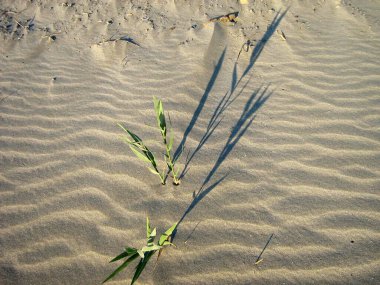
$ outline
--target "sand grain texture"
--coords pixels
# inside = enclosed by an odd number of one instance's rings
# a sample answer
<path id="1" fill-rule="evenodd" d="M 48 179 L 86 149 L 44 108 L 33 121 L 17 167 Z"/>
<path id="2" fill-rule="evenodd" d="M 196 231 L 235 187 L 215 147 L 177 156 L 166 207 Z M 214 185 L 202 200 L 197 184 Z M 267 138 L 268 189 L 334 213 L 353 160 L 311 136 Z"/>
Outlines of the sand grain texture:
<path id="1" fill-rule="evenodd" d="M 178 246 L 164 251 L 155 270 L 152 262 L 136 284 L 378 284 L 380 277 L 380 86 L 380 3 L 376 1 L 251 1 L 245 6 L 236 1 L 105 1 L 5 1 L 0 6 L 0 285 L 41 284 L 99 284 L 116 266 L 107 262 L 127 245 L 139 247 L 144 244 L 145 218 L 147 214 L 160 233 L 176 221 L 181 220 L 174 242 Z M 176 137 L 175 146 L 185 146 L 185 153 L 179 162 L 186 172 L 180 187 L 162 186 L 133 155 L 120 139 L 122 132 L 115 123 L 122 122 L 141 136 L 156 153 L 162 150 L 153 110 L 152 96 L 160 97 L 170 114 Z M 234 24 L 207 21 L 211 18 L 239 10 L 239 21 Z M 134 270 L 132 266 L 108 284 L 128 284 Z M 254 265 L 272 232 L 273 238 L 262 256 L 263 261 Z"/>

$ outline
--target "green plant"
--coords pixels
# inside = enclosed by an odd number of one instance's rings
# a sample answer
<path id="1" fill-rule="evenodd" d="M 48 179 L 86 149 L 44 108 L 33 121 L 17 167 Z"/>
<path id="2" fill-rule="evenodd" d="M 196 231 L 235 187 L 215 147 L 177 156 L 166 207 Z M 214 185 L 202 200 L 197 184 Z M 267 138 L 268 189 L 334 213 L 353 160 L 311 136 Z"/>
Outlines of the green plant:
<path id="1" fill-rule="evenodd" d="M 164 185 L 166 180 L 165 170 L 164 169 L 162 173 L 159 172 L 156 160 L 153 154 L 149 149 L 138 136 L 120 124 L 118 124 L 125 132 L 129 134 L 132 139 L 132 140 L 127 137 L 123 137 L 123 138 L 130 148 L 139 159 L 145 162 L 146 162 L 150 163 L 152 167 L 148 167 L 148 168 L 153 174 L 158 175 L 162 184 Z"/>
<path id="2" fill-rule="evenodd" d="M 179 157 L 178 155 L 177 159 L 173 159 L 171 153 L 173 145 L 174 139 L 174 134 L 172 130 L 170 128 L 170 136 L 168 140 L 167 135 L 167 127 L 163 106 L 162 101 L 158 99 L 155 97 L 153 97 L 155 113 L 156 113 L 156 117 L 157 121 L 166 150 L 165 157 L 165 161 L 169 169 L 167 176 L 170 172 L 173 174 L 173 184 L 178 185 L 180 184 L 179 173 L 179 169 L 175 170 L 175 163 Z"/>
<path id="3" fill-rule="evenodd" d="M 126 247 L 124 251 L 109 262 L 114 262 L 126 258 L 128 258 L 112 273 L 102 282 L 104 283 L 108 281 L 124 269 L 134 260 L 140 256 L 140 260 L 137 266 L 133 277 L 131 283 L 131 285 L 138 279 L 149 260 L 154 255 L 156 251 L 160 251 L 159 252 L 158 258 L 162 250 L 165 246 L 173 245 L 169 240 L 171 236 L 177 225 L 177 222 L 169 228 L 165 233 L 161 235 L 159 240 L 155 245 L 154 240 L 156 236 L 156 227 L 152 231 L 150 225 L 149 219 L 147 216 L 146 225 L 146 231 L 147 241 L 146 246 L 140 249 L 135 248 L 131 247 Z"/>
<path id="4" fill-rule="evenodd" d="M 132 138 L 124 137 L 123 138 L 137 157 L 142 161 L 150 163 L 152 167 L 147 167 L 153 174 L 158 175 L 162 184 L 165 185 L 166 183 L 166 179 L 171 172 L 173 176 L 173 185 L 180 185 L 179 173 L 179 169 L 176 169 L 175 165 L 180 155 L 176 156 L 174 159 L 171 152 L 173 148 L 174 134 L 170 128 L 170 138 L 167 137 L 167 127 L 162 101 L 153 96 L 154 107 L 157 121 L 166 150 L 164 155 L 165 161 L 169 171 L 163 170 L 161 174 L 158 169 L 158 165 L 155 158 L 153 154 L 140 138 L 135 134 L 120 124 L 117 124 Z"/>

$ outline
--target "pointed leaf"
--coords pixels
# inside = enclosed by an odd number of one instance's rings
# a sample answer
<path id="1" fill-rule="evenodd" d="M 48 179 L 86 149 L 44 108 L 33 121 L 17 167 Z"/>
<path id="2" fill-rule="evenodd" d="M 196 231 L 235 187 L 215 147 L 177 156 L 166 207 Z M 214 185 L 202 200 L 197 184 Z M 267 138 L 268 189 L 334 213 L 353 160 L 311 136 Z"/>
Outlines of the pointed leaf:
<path id="1" fill-rule="evenodd" d="M 127 129 L 121 124 L 119 122 L 117 125 L 126 132 L 128 133 Z"/>
<path id="2" fill-rule="evenodd" d="M 157 118 L 159 114 L 159 101 L 154 95 L 153 97 L 154 107 L 156 115 Z"/>
<path id="3" fill-rule="evenodd" d="M 149 162 L 147 163 L 151 162 L 145 155 L 141 153 L 133 147 L 131 145 L 130 148 L 135 154 L 139 159 L 145 162 Z"/>
<path id="4" fill-rule="evenodd" d="M 161 106 L 160 114 L 159 116 L 159 120 L 161 128 L 161 130 L 165 132 L 166 134 L 166 124 L 165 115 L 162 110 L 162 104 Z"/>
<path id="5" fill-rule="evenodd" d="M 145 146 L 146 151 L 145 149 L 144 153 L 147 157 L 154 168 L 157 168 L 157 164 L 155 160 L 155 158 L 152 152 L 146 147 Z"/>
<path id="6" fill-rule="evenodd" d="M 110 263 L 113 262 L 117 261 L 128 256 L 129 254 L 127 252 L 123 252 L 117 256 L 110 261 Z"/>
<path id="7" fill-rule="evenodd" d="M 136 248 L 128 247 L 124 249 L 126 250 L 124 251 L 128 252 L 129 255 L 131 255 L 137 252 L 137 249 Z"/>
<path id="8" fill-rule="evenodd" d="M 153 97 L 155 113 L 156 113 L 156 117 L 158 125 L 158 126 L 160 129 L 160 130 L 165 143 L 166 140 L 166 122 L 164 113 L 163 108 L 162 101 L 158 99 L 155 97 Z"/>
<path id="9" fill-rule="evenodd" d="M 151 239 L 151 237 L 155 237 L 156 235 L 156 228 L 154 228 L 149 236 Z"/>
<path id="10" fill-rule="evenodd" d="M 148 171 L 149 170 L 154 174 L 159 175 L 159 173 L 155 170 L 151 168 L 148 167 Z"/>
<path id="11" fill-rule="evenodd" d="M 172 130 L 170 132 L 170 137 L 168 147 L 169 152 L 171 149 L 172 149 L 174 141 L 174 134 Z"/>
<path id="12" fill-rule="evenodd" d="M 163 245 L 164 242 L 168 240 L 168 239 L 171 235 L 177 226 L 177 223 L 174 224 L 163 234 L 161 236 L 158 244 L 161 245 Z"/>
<path id="13" fill-rule="evenodd" d="M 142 142 L 141 138 L 137 136 L 137 135 L 130 131 L 131 130 L 126 129 L 126 130 L 131 137 L 132 137 L 135 142 L 139 142 L 143 143 Z"/>
<path id="14" fill-rule="evenodd" d="M 154 108 L 155 112 L 158 125 L 161 130 L 160 119 L 160 103 L 161 101 L 154 96 L 153 99 L 154 104 Z"/>
<path id="15" fill-rule="evenodd" d="M 146 265 L 149 260 L 153 255 L 156 252 L 154 251 L 147 253 L 144 258 L 140 260 L 139 264 L 137 265 L 135 273 L 132 279 L 131 285 L 136 281 L 141 274 Z"/>
<path id="16" fill-rule="evenodd" d="M 104 283 L 111 279 L 112 278 L 126 267 L 127 267 L 130 262 L 131 262 L 139 256 L 136 252 L 135 254 L 131 256 L 123 263 L 112 273 L 102 282 Z"/>
<path id="17" fill-rule="evenodd" d="M 137 252 L 137 249 L 133 248 L 126 248 L 126 250 L 120 254 L 110 261 L 111 262 L 109 263 L 114 262 L 121 259 L 133 254 Z"/>
<path id="18" fill-rule="evenodd" d="M 154 228 L 147 239 L 147 245 L 149 246 L 153 245 L 154 240 L 156 236 L 156 228 Z"/>

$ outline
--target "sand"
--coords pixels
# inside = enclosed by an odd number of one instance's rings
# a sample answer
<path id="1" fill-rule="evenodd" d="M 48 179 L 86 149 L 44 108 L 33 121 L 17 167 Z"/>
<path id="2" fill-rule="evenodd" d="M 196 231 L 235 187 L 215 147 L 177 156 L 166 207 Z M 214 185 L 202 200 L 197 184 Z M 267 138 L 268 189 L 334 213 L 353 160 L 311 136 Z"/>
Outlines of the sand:
<path id="1" fill-rule="evenodd" d="M 257 1 L 177 1 L 171 0 L 25 1 L 2 0 L 0 8 L 0 285 L 44 284 L 100 284 L 116 267 L 108 262 L 127 246 L 142 247 L 145 242 L 145 221 L 147 214 L 160 233 L 180 219 L 174 242 L 177 247 L 166 248 L 155 267 L 153 259 L 135 284 L 379 284 L 380 275 L 380 1 Z M 184 153 L 178 164 L 185 172 L 180 186 L 162 186 L 121 140 L 123 133 L 116 123 L 122 123 L 142 137 L 161 160 L 162 148 L 153 110 L 153 95 L 161 99 L 172 120 L 176 149 L 184 145 Z M 133 273 L 132 265 L 108 284 L 129 284 Z M 208 20 L 232 12 L 240 12 L 236 23 Z M 255 264 L 268 241 L 259 263 Z"/>

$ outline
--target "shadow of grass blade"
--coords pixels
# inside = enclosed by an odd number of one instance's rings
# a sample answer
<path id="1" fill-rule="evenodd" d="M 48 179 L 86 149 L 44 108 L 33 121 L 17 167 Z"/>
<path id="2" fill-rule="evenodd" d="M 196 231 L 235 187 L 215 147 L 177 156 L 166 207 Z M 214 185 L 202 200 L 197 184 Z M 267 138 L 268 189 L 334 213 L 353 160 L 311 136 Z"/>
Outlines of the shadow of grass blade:
<path id="1" fill-rule="evenodd" d="M 138 257 L 139 257 L 139 254 L 137 252 L 131 256 L 124 262 L 112 273 L 101 283 L 104 283 L 108 281 L 116 275 L 121 271 L 128 266 L 128 264 Z"/>

